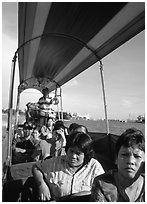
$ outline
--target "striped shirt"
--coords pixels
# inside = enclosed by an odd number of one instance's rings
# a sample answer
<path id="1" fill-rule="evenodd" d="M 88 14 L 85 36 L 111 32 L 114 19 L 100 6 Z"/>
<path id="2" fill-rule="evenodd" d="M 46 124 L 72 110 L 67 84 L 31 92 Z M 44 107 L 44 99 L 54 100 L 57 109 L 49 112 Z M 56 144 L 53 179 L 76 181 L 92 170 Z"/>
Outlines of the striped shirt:
<path id="1" fill-rule="evenodd" d="M 85 165 L 75 173 L 72 173 L 66 159 L 66 155 L 63 155 L 59 157 L 55 157 L 47 160 L 40 161 L 36 163 L 37 167 L 44 173 L 46 180 L 50 188 L 51 193 L 54 198 L 55 199 L 64 196 L 72 194 L 81 192 L 82 191 L 90 191 L 94 178 L 99 175 L 104 173 L 104 171 L 101 165 L 97 160 L 92 158 L 89 163 Z"/>

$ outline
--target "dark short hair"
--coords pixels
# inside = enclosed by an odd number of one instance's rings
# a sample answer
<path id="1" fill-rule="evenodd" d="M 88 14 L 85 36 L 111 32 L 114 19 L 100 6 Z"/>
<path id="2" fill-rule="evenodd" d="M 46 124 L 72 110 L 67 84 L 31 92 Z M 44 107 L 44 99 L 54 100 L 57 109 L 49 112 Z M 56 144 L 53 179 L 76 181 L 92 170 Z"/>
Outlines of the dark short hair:
<path id="1" fill-rule="evenodd" d="M 58 130 L 61 128 L 65 130 L 64 122 L 59 120 L 55 122 L 54 126 L 53 131 Z"/>
<path id="2" fill-rule="evenodd" d="M 118 153 L 121 147 L 122 146 L 127 147 L 131 147 L 136 146 L 141 150 L 145 152 L 145 138 L 143 132 L 135 128 L 130 128 L 128 129 L 124 132 L 121 134 L 116 143 L 115 152 L 116 152 L 116 156 L 118 156 Z"/>
<path id="3" fill-rule="evenodd" d="M 67 152 L 69 148 L 76 147 L 78 147 L 83 153 L 84 151 L 84 162 L 85 164 L 89 162 L 93 156 L 94 152 L 93 151 L 93 142 L 90 136 L 89 135 L 82 132 L 72 132 L 69 136 L 67 140 L 67 145 L 66 143 L 65 151 Z"/>
<path id="4" fill-rule="evenodd" d="M 82 125 L 80 125 L 76 127 L 74 131 L 78 131 L 76 130 L 81 128 L 82 129 L 83 129 L 86 134 L 88 134 L 88 130 L 86 126 Z M 82 132 L 82 131 L 81 130 L 81 132 Z"/>
<path id="5" fill-rule="evenodd" d="M 71 123 L 73 124 L 70 124 L 69 129 L 70 132 L 73 131 L 78 127 L 79 127 L 79 124 L 75 123 Z"/>

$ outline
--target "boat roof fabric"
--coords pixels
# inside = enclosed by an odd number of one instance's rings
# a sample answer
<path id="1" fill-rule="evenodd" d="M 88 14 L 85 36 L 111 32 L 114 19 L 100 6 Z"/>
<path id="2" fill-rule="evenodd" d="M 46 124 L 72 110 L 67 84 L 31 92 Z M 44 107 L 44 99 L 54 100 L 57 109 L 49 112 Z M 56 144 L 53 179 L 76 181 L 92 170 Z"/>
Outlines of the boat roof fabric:
<path id="1" fill-rule="evenodd" d="M 76 76 L 107 55 L 131 38 L 140 32 L 145 28 L 145 2 L 132 2 L 128 3 L 124 2 L 68 2 L 53 2 L 55 3 L 47 2 L 19 2 L 18 27 L 18 48 L 19 72 L 20 80 L 19 91 L 21 92 L 28 88 L 34 88 L 42 91 L 43 88 L 48 87 L 51 92 L 57 87 L 61 86 L 71 79 Z"/>

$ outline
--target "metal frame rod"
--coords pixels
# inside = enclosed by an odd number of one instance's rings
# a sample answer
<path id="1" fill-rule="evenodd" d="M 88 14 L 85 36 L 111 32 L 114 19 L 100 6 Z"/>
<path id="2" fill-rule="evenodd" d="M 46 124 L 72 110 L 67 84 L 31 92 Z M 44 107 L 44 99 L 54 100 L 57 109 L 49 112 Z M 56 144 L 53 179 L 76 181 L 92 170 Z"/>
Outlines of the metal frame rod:
<path id="1" fill-rule="evenodd" d="M 20 93 L 18 88 L 17 100 L 16 109 L 15 122 L 15 128 L 18 124 L 18 120 L 19 112 L 20 98 Z"/>
<path id="2" fill-rule="evenodd" d="M 41 35 L 40 35 L 28 40 L 29 41 L 24 42 L 20 47 L 19 46 L 16 52 L 17 54 L 22 48 L 23 50 L 24 46 L 32 41 L 42 37 L 50 37 L 54 36 L 55 37 L 59 37 L 68 38 L 73 40 L 77 42 L 85 47 L 93 53 L 96 57 L 100 63 L 100 68 L 102 84 L 103 93 L 104 103 L 105 114 L 106 126 L 106 130 L 108 135 L 109 133 L 109 127 L 107 115 L 107 109 L 105 93 L 104 87 L 104 83 L 102 69 L 103 69 L 102 67 L 102 63 L 99 57 L 94 49 L 85 42 L 80 39 L 73 36 L 63 34 L 59 33 L 46 33 Z M 62 103 L 62 99 L 60 94 L 61 108 L 61 117 L 63 121 L 63 116 Z M 56 83 L 57 85 L 57 82 Z"/>
<path id="3" fill-rule="evenodd" d="M 59 105 L 57 103 L 57 108 L 58 120 L 60 120 L 60 116 Z"/>
<path id="4" fill-rule="evenodd" d="M 58 120 L 62 119 L 60 117 L 60 112 L 59 103 L 57 103 L 57 108 Z M 56 87 L 55 96 L 56 98 L 58 95 L 58 87 Z M 59 94 L 59 96 L 60 96 L 60 95 Z"/>
<path id="5" fill-rule="evenodd" d="M 11 74 L 10 82 L 9 97 L 9 102 L 8 117 L 8 148 L 7 163 L 8 166 L 11 166 L 11 147 L 12 131 L 12 123 L 13 107 L 13 95 L 14 85 L 15 69 L 16 59 L 17 57 L 16 52 L 12 61 Z"/>
<path id="6" fill-rule="evenodd" d="M 63 122 L 63 113 L 62 100 L 62 90 L 60 86 L 60 100 L 61 112 L 61 119 Z"/>
<path id="7" fill-rule="evenodd" d="M 103 66 L 101 59 L 99 62 L 100 62 L 100 72 L 101 76 L 102 88 L 103 94 L 104 108 L 105 114 L 106 126 L 107 136 L 109 133 L 109 125 L 107 113 L 107 106 L 106 101 L 105 90 L 104 81 Z"/>

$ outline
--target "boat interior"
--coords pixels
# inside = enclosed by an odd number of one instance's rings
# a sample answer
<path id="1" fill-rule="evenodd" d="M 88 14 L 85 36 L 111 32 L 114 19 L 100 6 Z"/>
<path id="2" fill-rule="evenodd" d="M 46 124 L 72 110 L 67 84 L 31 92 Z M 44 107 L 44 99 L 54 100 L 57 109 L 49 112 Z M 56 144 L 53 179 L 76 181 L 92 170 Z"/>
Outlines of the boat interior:
<path id="1" fill-rule="evenodd" d="M 103 70 L 102 59 L 114 50 L 145 29 L 145 6 L 144 2 L 70 2 L 18 2 L 18 47 L 12 60 L 12 72 L 11 76 L 8 120 L 8 136 L 4 142 L 4 146 L 9 148 L 3 150 L 3 198 L 3 202 L 14 202 L 21 201 L 21 193 L 24 185 L 28 178 L 32 177 L 32 166 L 35 162 L 29 162 L 14 164 L 12 162 L 12 140 L 14 133 L 14 127 L 12 125 L 13 91 L 14 83 L 15 65 L 18 56 L 19 77 L 20 81 L 18 88 L 18 92 L 16 108 L 16 125 L 18 121 L 18 114 L 20 98 L 21 93 L 25 90 L 31 88 L 37 89 L 41 92 L 46 86 L 51 91 L 56 90 L 82 72 L 97 62 L 101 63 L 99 67 L 101 71 Z M 115 168 L 115 143 L 118 137 L 110 133 L 107 128 L 106 133 L 92 132 L 89 133 L 94 141 L 95 158 L 101 163 L 105 171 Z M 63 102 L 61 97 L 60 103 Z"/>

